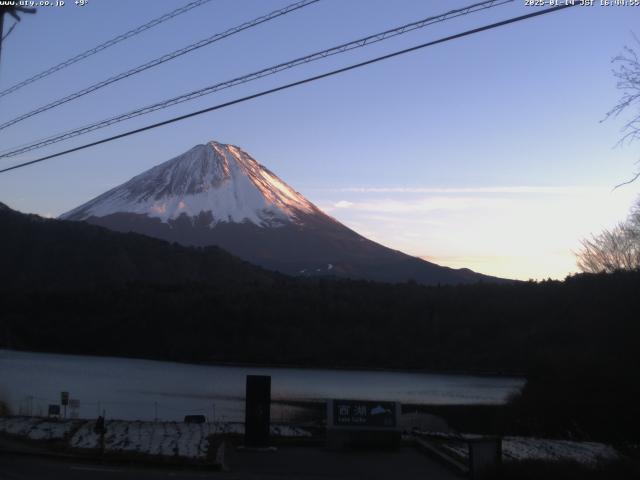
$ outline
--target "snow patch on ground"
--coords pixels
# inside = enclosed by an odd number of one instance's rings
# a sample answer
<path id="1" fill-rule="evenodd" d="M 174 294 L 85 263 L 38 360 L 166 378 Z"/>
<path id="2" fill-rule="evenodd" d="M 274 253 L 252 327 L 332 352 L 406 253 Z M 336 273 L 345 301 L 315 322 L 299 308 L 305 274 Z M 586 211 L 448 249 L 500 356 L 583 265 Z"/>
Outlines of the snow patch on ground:
<path id="1" fill-rule="evenodd" d="M 199 424 L 176 422 L 160 422 L 120 421 L 115 420 L 105 422 L 106 432 L 104 439 L 104 451 L 109 452 L 122 452 L 143 454 L 147 455 L 174 456 L 189 458 L 206 458 L 209 446 L 208 437 L 219 432 L 218 426 L 209 423 Z M 100 449 L 101 437 L 93 432 L 95 422 L 86 422 L 74 435 L 70 441 L 70 447 L 84 449 Z"/>
<path id="2" fill-rule="evenodd" d="M 82 423 L 74 420 L 64 421 L 51 420 L 34 417 L 0 417 L 0 432 L 24 437 L 33 440 L 62 440 L 68 437 L 75 428 Z"/>
<path id="3" fill-rule="evenodd" d="M 310 432 L 302 428 L 288 425 L 272 425 L 270 429 L 271 435 L 278 437 L 311 437 L 312 435 Z"/>
<path id="4" fill-rule="evenodd" d="M 502 444 L 503 458 L 504 462 L 514 462 L 528 460 L 539 460 L 552 462 L 573 461 L 589 467 L 595 467 L 600 463 L 618 460 L 621 456 L 614 447 L 602 443 L 592 442 L 585 442 L 527 437 L 508 436 L 503 438 Z M 464 461 L 468 460 L 469 453 L 467 440 L 473 440 L 481 436 L 468 434 L 452 434 L 437 432 L 415 432 L 420 436 L 435 441 L 444 452 L 452 455 Z"/>
<path id="5" fill-rule="evenodd" d="M 449 442 L 441 444 L 442 449 L 447 453 L 464 461 L 467 461 L 469 456 L 468 451 L 468 444 L 460 442 L 460 443 Z"/>
<path id="6" fill-rule="evenodd" d="M 503 454 L 506 461 L 537 460 L 562 461 L 573 461 L 590 466 L 595 466 L 601 462 L 611 461 L 619 459 L 619 454 L 612 446 L 595 442 L 581 442 L 520 437 L 504 437 L 503 442 Z"/>
<path id="7" fill-rule="evenodd" d="M 209 448 L 209 436 L 217 434 L 244 434 L 244 424 L 237 422 L 219 422 L 198 424 L 178 422 L 156 422 L 109 420 L 105 424 L 104 448 L 105 452 L 137 453 L 146 455 L 180 457 L 195 459 L 203 459 L 207 456 Z M 0 417 L 0 432 L 35 440 L 68 440 L 68 445 L 73 448 L 80 449 L 97 450 L 101 448 L 101 436 L 94 432 L 95 420 L 63 420 L 57 421 L 34 417 Z M 276 437 L 308 437 L 312 434 L 305 429 L 293 426 L 276 424 L 271 426 L 271 434 Z"/>

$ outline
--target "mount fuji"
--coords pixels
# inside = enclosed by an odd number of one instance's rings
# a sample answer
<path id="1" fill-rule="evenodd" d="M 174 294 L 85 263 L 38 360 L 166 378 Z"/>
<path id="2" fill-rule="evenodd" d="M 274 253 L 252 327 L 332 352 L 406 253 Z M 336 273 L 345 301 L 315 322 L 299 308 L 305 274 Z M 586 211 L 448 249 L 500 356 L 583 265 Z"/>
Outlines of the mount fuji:
<path id="1" fill-rule="evenodd" d="M 61 219 L 83 221 L 123 232 L 135 232 L 189 246 L 216 245 L 249 262 L 291 275 L 328 275 L 391 282 L 403 282 L 411 279 L 424 284 L 453 284 L 501 280 L 463 269 L 443 267 L 383 246 L 365 238 L 326 214 L 239 147 L 211 141 L 205 145 L 197 145 L 185 153 L 158 165 L 61 216 Z"/>

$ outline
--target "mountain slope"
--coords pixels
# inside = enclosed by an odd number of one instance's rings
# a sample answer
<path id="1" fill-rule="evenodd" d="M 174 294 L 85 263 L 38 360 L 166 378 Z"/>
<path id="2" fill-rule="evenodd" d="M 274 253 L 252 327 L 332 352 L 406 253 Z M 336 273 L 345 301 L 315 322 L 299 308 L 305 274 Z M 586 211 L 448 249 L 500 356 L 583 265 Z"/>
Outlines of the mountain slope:
<path id="1" fill-rule="evenodd" d="M 179 156 L 150 169 L 125 183 L 62 215 L 63 219 L 85 221 L 123 232 L 133 231 L 185 245 L 200 246 L 216 245 L 247 261 L 271 269 L 294 275 L 313 275 L 324 274 L 391 282 L 403 282 L 411 279 L 426 284 L 456 284 L 498 279 L 478 274 L 467 269 L 458 270 L 440 266 L 383 246 L 363 237 L 324 213 L 304 197 L 238 147 L 211 141 L 206 145 L 199 145 Z"/>

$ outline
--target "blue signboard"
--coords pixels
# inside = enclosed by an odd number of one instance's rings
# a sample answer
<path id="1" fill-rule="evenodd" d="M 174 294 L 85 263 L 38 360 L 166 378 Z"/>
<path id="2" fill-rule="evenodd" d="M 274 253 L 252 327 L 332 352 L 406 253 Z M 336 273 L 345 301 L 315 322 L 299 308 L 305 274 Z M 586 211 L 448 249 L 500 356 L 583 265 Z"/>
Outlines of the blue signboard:
<path id="1" fill-rule="evenodd" d="M 333 400 L 332 405 L 333 426 L 346 427 L 364 427 L 387 428 L 395 428 L 397 424 L 396 402 L 383 402 L 348 400 Z"/>

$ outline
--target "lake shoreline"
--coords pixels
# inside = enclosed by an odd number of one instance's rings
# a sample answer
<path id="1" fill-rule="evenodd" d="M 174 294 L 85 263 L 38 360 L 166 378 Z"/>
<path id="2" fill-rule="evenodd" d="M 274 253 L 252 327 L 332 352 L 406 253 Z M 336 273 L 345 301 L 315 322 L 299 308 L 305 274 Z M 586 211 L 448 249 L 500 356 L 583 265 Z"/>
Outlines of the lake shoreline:
<path id="1" fill-rule="evenodd" d="M 276 418 L 284 419 L 299 414 L 301 409 L 317 409 L 318 401 L 340 398 L 380 401 L 384 400 L 416 405 L 504 405 L 512 395 L 521 391 L 527 380 L 521 377 L 489 376 L 399 371 L 277 367 L 193 364 L 121 357 L 93 356 L 0 349 L 0 379 L 7 405 L 16 413 L 46 412 L 50 405 L 60 404 L 61 391 L 76 401 L 75 415 L 96 415 L 105 409 L 111 418 L 148 420 L 154 418 L 171 419 L 183 418 L 187 414 L 204 414 L 213 418 L 244 418 L 244 403 L 247 375 L 266 375 L 272 378 L 271 394 Z"/>
<path id="2" fill-rule="evenodd" d="M 431 369 L 382 367 L 356 365 L 352 366 L 346 365 L 334 365 L 321 363 L 317 364 L 295 364 L 273 363 L 233 362 L 216 361 L 208 362 L 191 362 L 155 357 L 142 356 L 138 357 L 94 354 L 84 353 L 71 353 L 53 350 L 21 350 L 0 345 L 0 351 L 40 354 L 53 354 L 69 356 L 103 358 L 108 359 L 139 360 L 197 366 L 206 366 L 273 369 L 325 370 L 342 371 L 379 372 L 440 375 L 455 376 L 470 376 L 504 378 L 526 379 L 526 372 L 468 370 L 448 370 L 444 369 L 436 370 Z"/>

